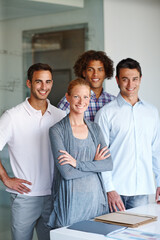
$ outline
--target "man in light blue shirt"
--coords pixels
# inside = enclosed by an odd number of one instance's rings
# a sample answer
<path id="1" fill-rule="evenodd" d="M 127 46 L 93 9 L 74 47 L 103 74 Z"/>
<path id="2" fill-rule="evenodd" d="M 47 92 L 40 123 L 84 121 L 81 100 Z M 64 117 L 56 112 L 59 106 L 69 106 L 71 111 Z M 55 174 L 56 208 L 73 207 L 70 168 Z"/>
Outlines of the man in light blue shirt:
<path id="1" fill-rule="evenodd" d="M 132 59 L 128 58 L 119 62 L 116 69 L 116 79 L 120 92 L 115 100 L 107 104 L 98 111 L 95 118 L 95 122 L 99 124 L 103 131 L 107 145 L 109 146 L 113 162 L 113 171 L 103 173 L 103 176 L 108 197 L 109 206 L 111 211 L 123 210 L 146 204 L 148 201 L 148 194 L 155 194 L 155 182 L 157 187 L 155 200 L 158 201 L 160 193 L 160 128 L 159 115 L 157 109 L 152 105 L 140 99 L 138 95 L 142 75 L 141 68 L 138 62 Z"/>

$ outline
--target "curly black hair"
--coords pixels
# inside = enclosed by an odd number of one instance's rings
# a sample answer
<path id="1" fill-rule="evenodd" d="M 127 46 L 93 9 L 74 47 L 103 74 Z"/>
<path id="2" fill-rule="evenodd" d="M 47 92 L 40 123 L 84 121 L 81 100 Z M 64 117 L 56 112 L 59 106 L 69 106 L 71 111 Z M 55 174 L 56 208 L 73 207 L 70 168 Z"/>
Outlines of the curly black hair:
<path id="1" fill-rule="evenodd" d="M 75 63 L 74 68 L 73 66 L 75 75 L 79 77 L 84 78 L 83 73 L 83 71 L 85 71 L 90 61 L 94 60 L 98 61 L 98 60 L 102 62 L 104 66 L 105 72 L 105 78 L 110 79 L 112 77 L 113 77 L 114 68 L 113 67 L 113 61 L 107 56 L 105 52 L 101 51 L 90 50 L 85 52 L 81 55 L 79 57 Z"/>

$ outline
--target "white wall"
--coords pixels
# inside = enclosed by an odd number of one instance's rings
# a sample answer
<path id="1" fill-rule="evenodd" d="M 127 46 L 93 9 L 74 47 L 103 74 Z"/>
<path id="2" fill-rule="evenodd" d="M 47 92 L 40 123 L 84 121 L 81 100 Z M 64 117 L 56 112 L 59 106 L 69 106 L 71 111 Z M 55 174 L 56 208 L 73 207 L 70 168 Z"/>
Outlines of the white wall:
<path id="1" fill-rule="evenodd" d="M 0 63 L 4 62 L 0 67 L 0 99 L 1 103 L 0 108 L 0 114 L 6 109 L 16 105 L 21 102 L 24 98 L 24 88 L 25 84 L 23 81 L 23 59 L 22 32 L 26 30 L 38 29 L 47 28 L 51 28 L 84 23 L 88 23 L 88 29 L 89 29 L 86 49 L 96 49 L 98 50 L 103 49 L 104 45 L 103 24 L 103 0 L 84 0 L 84 8 L 77 10 L 68 11 L 54 14 L 37 16 L 33 17 L 4 21 L 0 21 L 0 30 L 1 34 L 0 45 Z M 2 54 L 3 50 L 6 53 Z"/>
<path id="2" fill-rule="evenodd" d="M 108 54 L 113 60 L 116 66 L 118 62 L 124 58 L 130 57 L 135 59 L 140 62 L 142 69 L 142 80 L 140 93 L 140 97 L 153 104 L 157 106 L 160 112 L 160 110 L 160 65 L 160 0 L 104 0 L 104 30 L 105 40 L 104 47 L 105 45 L 105 50 Z M 105 82 L 106 91 L 116 94 L 118 93 L 118 89 L 114 78 L 110 81 Z"/>

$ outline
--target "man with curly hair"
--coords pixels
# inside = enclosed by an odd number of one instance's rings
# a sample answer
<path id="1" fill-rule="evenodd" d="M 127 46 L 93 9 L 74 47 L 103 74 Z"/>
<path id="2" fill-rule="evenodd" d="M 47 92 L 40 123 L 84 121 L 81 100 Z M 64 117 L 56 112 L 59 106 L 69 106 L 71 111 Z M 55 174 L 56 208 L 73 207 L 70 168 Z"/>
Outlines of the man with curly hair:
<path id="1" fill-rule="evenodd" d="M 112 95 L 104 91 L 103 87 L 103 83 L 105 78 L 110 79 L 113 75 L 114 70 L 113 65 L 113 61 L 107 56 L 105 52 L 101 51 L 90 50 L 85 52 L 80 56 L 79 57 L 75 63 L 74 67 L 74 72 L 77 77 L 79 77 L 83 78 L 90 83 L 91 89 L 91 94 L 90 103 L 87 110 L 86 110 L 84 115 L 87 120 L 95 121 L 94 120 L 94 118 L 97 111 L 107 103 L 115 99 L 116 98 Z M 60 101 L 58 104 L 58 108 L 59 108 L 66 111 L 67 114 L 70 110 L 70 106 L 66 99 L 65 95 Z"/>

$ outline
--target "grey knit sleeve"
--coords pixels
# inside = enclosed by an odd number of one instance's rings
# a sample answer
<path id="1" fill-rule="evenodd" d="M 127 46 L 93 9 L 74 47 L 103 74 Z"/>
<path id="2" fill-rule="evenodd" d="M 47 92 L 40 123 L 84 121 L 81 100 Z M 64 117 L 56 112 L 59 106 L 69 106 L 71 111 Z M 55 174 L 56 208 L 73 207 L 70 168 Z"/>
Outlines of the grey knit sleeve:
<path id="1" fill-rule="evenodd" d="M 58 157 L 62 154 L 58 151 L 60 150 L 64 150 L 66 151 L 64 144 L 64 137 L 62 132 L 60 128 L 56 126 L 58 126 L 57 124 L 50 128 L 49 133 L 50 140 L 51 144 L 51 147 L 55 163 L 55 164 L 59 171 L 62 177 L 66 180 L 74 179 L 84 177 L 95 173 L 89 172 L 85 172 L 77 169 L 71 166 L 70 164 L 60 165 L 58 161 Z"/>
<path id="2" fill-rule="evenodd" d="M 113 164 L 111 156 L 103 160 L 84 161 L 77 161 L 77 165 L 76 168 L 82 171 L 86 171 L 99 172 L 111 171 L 113 168 Z M 97 140 L 97 147 L 99 143 L 100 145 L 100 149 L 101 149 L 106 146 L 106 145 L 103 134 L 99 126 L 94 127 L 94 133 Z"/>

